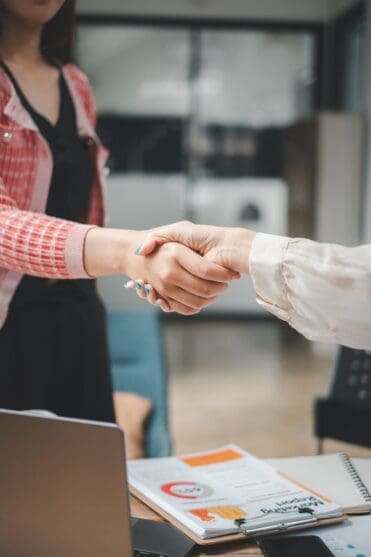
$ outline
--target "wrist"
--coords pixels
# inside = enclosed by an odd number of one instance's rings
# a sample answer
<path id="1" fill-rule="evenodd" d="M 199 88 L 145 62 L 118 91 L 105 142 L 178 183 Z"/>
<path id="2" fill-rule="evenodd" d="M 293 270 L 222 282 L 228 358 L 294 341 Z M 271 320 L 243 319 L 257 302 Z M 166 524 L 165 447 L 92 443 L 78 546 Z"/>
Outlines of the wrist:
<path id="1" fill-rule="evenodd" d="M 130 230 L 126 230 L 102 228 L 97 227 L 88 231 L 85 241 L 84 252 L 84 264 L 86 271 L 90 276 L 94 277 L 116 275 L 131 275 L 130 270 L 134 260 L 138 257 L 135 253 L 136 248 L 141 244 L 147 232 Z"/>
<path id="2" fill-rule="evenodd" d="M 226 244 L 230 246 L 234 252 L 236 262 L 237 270 L 242 273 L 249 273 L 249 261 L 252 244 L 256 236 L 256 232 L 246 228 L 227 228 L 225 230 Z"/>

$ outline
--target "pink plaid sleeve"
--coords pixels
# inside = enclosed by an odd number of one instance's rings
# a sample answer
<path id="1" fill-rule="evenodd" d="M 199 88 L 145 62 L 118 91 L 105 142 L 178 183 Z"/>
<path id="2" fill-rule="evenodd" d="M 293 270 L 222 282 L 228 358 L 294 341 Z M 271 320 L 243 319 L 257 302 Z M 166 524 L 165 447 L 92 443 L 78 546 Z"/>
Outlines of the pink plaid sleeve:
<path id="1" fill-rule="evenodd" d="M 15 202 L 9 195 L 6 188 L 0 178 L 0 267 L 34 276 L 57 279 L 80 278 L 90 278 L 84 269 L 83 260 L 84 241 L 88 231 L 93 226 L 79 224 L 37 213 L 18 209 Z"/>

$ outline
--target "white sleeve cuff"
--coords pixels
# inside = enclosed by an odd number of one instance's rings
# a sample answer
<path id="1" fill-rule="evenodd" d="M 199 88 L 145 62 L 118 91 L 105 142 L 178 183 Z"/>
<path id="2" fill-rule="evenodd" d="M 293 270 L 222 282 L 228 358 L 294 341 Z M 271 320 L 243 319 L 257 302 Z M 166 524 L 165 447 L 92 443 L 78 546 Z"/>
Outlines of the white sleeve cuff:
<path id="1" fill-rule="evenodd" d="M 258 233 L 253 241 L 250 253 L 249 263 L 250 273 L 256 293 L 258 303 L 281 318 L 287 320 L 290 306 L 287 296 L 286 286 L 284 281 L 282 265 L 283 261 L 290 239 L 291 238 L 274 235 Z"/>

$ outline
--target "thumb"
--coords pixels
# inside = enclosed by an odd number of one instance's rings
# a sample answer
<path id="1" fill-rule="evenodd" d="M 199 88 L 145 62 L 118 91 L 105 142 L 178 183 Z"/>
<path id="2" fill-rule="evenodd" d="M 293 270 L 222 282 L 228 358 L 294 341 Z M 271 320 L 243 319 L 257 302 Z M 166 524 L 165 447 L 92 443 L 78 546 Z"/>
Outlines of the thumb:
<path id="1" fill-rule="evenodd" d="M 189 244 L 188 231 L 191 224 L 187 221 L 184 221 L 157 228 L 149 232 L 141 246 L 137 247 L 136 254 L 144 256 L 151 254 L 156 248 L 168 242 L 179 242 L 187 245 Z"/>
<path id="2" fill-rule="evenodd" d="M 150 254 L 159 246 L 166 241 L 166 240 L 158 238 L 150 233 L 145 239 L 141 246 L 138 247 L 135 252 L 138 255 L 145 256 Z"/>

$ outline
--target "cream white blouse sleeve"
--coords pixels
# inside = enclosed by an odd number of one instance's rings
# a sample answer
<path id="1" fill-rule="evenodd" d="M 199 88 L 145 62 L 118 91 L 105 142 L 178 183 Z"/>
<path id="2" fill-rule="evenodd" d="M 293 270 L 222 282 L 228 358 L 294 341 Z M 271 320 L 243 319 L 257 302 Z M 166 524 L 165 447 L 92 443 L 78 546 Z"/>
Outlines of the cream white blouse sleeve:
<path id="1" fill-rule="evenodd" d="M 336 245 L 319 243 L 304 239 L 295 239 L 259 233 L 255 237 L 250 254 L 250 272 L 256 292 L 258 302 L 266 309 L 285 321 L 309 339 L 340 344 L 357 348 L 371 349 L 371 245 L 364 245 L 352 248 Z"/>

